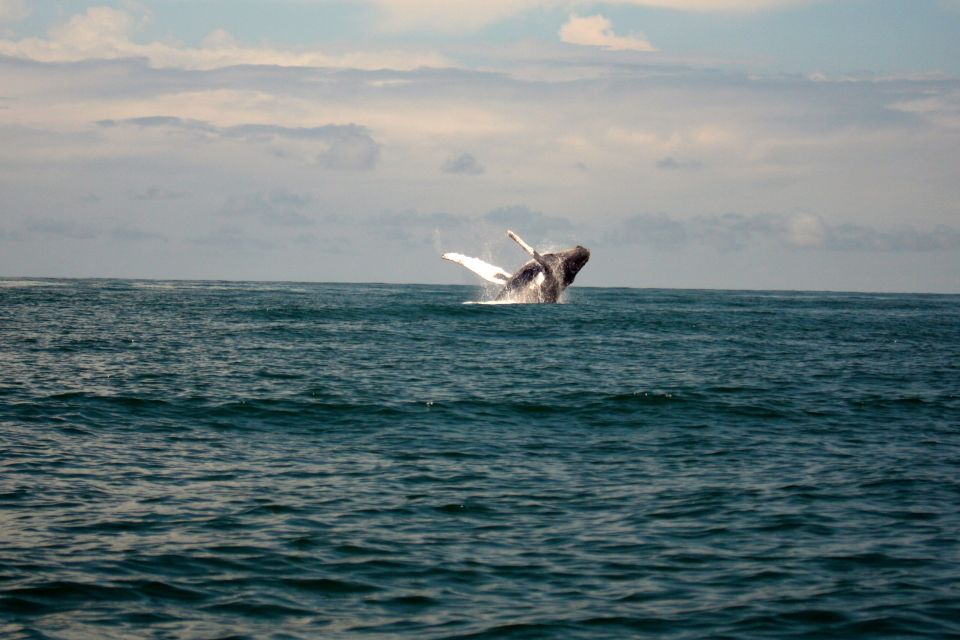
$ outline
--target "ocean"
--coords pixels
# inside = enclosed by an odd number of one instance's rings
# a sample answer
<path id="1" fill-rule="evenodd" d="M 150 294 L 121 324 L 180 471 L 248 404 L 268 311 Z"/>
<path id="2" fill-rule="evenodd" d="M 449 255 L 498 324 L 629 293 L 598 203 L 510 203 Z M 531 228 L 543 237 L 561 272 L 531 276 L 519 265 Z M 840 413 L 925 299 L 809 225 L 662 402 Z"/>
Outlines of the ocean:
<path id="1" fill-rule="evenodd" d="M 482 305 L 479 287 L 453 286 L 5 279 L 0 287 L 0 636 L 10 639 L 212 638 L 960 638 L 960 296 L 572 288 L 560 305 Z"/>

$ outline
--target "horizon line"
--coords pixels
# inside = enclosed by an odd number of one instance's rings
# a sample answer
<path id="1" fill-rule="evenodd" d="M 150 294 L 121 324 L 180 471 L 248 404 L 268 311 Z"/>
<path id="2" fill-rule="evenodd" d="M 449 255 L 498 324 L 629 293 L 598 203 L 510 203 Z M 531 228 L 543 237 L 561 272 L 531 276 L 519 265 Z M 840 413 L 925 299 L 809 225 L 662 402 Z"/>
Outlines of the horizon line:
<path id="1" fill-rule="evenodd" d="M 247 284 L 341 285 L 420 286 L 466 287 L 484 288 L 482 284 L 433 283 L 425 282 L 349 281 L 274 280 L 211 278 L 179 278 L 111 276 L 16 276 L 0 275 L 0 281 L 49 281 L 54 280 L 89 281 L 171 282 L 194 283 L 206 282 Z M 960 296 L 960 291 L 954 292 L 880 290 L 863 291 L 842 289 L 803 289 L 781 288 L 768 289 L 746 288 L 708 287 L 631 286 L 621 285 L 600 286 L 596 285 L 577 285 L 576 289 L 620 289 L 654 291 L 692 291 L 762 293 L 835 294 Z"/>

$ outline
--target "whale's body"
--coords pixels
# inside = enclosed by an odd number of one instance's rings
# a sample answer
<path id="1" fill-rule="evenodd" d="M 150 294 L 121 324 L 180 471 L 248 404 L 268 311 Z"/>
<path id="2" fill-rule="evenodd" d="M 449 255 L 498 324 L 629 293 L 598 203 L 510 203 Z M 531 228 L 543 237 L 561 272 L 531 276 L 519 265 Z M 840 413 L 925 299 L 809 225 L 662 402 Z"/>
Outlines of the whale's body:
<path id="1" fill-rule="evenodd" d="M 486 280 L 503 285 L 494 300 L 525 303 L 557 303 L 563 292 L 574 280 L 576 276 L 590 258 L 590 251 L 579 245 L 571 249 L 556 252 L 541 254 L 536 251 L 510 230 L 507 234 L 518 243 L 533 259 L 527 262 L 512 274 L 478 259 L 455 253 L 446 253 L 441 257 L 462 265 Z"/>

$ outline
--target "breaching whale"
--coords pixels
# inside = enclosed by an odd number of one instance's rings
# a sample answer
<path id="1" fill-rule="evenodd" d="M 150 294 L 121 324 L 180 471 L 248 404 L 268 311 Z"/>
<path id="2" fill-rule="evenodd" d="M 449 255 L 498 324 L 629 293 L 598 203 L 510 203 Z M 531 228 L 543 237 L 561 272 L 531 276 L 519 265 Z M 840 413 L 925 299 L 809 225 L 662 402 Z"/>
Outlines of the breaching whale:
<path id="1" fill-rule="evenodd" d="M 507 235 L 529 254 L 532 258 L 511 275 L 502 269 L 476 258 L 457 253 L 444 253 L 441 258 L 460 264 L 489 282 L 503 285 L 494 300 L 527 303 L 556 303 L 565 289 L 573 282 L 576 276 L 590 258 L 589 250 L 579 245 L 571 249 L 549 253 L 540 254 L 512 231 L 508 230 Z"/>

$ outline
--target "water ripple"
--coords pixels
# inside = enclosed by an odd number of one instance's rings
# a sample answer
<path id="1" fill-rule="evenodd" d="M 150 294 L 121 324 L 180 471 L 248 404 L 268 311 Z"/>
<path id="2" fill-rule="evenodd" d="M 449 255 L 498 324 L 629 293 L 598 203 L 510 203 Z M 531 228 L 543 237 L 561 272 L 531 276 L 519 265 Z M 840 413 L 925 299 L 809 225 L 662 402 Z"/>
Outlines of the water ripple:
<path id="1" fill-rule="evenodd" d="M 91 281 L 0 281 L 0 559 L 0 636 L 15 638 L 349 638 L 617 638 L 950 637 L 960 635 L 958 468 L 960 464 L 960 298 L 940 296 L 580 289 L 566 306 L 463 305 L 476 291 L 461 287 Z"/>

